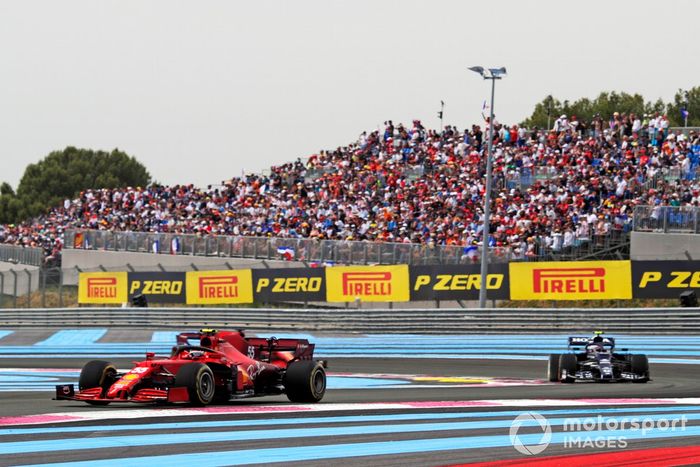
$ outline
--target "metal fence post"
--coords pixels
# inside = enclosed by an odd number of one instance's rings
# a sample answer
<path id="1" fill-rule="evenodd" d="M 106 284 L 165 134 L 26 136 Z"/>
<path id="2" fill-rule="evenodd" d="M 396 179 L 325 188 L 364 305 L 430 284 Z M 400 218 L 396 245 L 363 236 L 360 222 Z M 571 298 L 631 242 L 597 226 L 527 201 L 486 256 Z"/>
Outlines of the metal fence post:
<path id="1" fill-rule="evenodd" d="M 27 304 L 27 308 L 31 308 L 31 302 L 32 286 L 31 281 L 32 283 L 32 277 L 31 272 L 27 269 L 25 268 L 24 272 L 27 274 L 28 284 Z"/>
<path id="2" fill-rule="evenodd" d="M 59 269 L 59 282 L 58 286 L 59 294 L 59 307 L 63 309 L 63 269 Z"/>
<path id="3" fill-rule="evenodd" d="M 40 269 L 40 276 L 41 298 L 41 304 L 42 308 L 46 308 L 46 286 L 48 269 L 46 270 L 42 269 L 41 271 Z"/>
<path id="4" fill-rule="evenodd" d="M 13 307 L 17 309 L 17 285 L 18 287 L 17 280 L 17 274 L 12 268 L 10 271 L 13 276 Z"/>
<path id="5" fill-rule="evenodd" d="M 0 308 L 4 308 L 4 298 L 5 292 L 4 287 L 5 283 L 4 278 L 4 273 L 0 272 Z"/>

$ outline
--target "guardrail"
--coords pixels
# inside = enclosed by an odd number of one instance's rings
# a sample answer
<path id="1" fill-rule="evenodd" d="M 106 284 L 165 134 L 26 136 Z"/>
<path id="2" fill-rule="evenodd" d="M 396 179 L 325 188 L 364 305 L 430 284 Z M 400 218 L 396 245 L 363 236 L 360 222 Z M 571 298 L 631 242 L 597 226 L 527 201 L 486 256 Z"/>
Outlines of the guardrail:
<path id="1" fill-rule="evenodd" d="M 305 238 L 287 238 L 205 235 L 89 230 L 66 230 L 64 248 L 73 249 L 138 252 L 161 254 L 246 258 L 262 260 L 290 259 L 319 264 L 394 264 L 424 265 L 445 264 L 473 264 L 480 261 L 481 247 L 409 243 L 332 240 L 320 240 Z M 607 234 L 575 239 L 572 245 L 563 246 L 561 242 L 548 246 L 543 236 L 536 241 L 534 256 L 525 256 L 524 249 L 516 255 L 510 247 L 489 247 L 489 263 L 505 263 L 513 261 L 545 261 L 589 259 L 599 252 L 619 247 L 625 247 L 628 243 L 628 235 L 624 232 L 614 230 Z"/>
<path id="2" fill-rule="evenodd" d="M 667 206 L 657 205 L 653 206 L 643 205 L 634 207 L 634 221 L 633 230 L 639 232 L 687 233 L 700 233 L 700 208 L 689 206 Z"/>
<path id="3" fill-rule="evenodd" d="M 22 264 L 41 267 L 44 263 L 44 250 L 40 248 L 16 246 L 17 245 L 0 244 L 0 261 Z"/>
<path id="4" fill-rule="evenodd" d="M 185 329 L 206 327 L 235 329 L 240 328 L 252 331 L 311 331 L 357 333 L 389 333 L 456 334 L 588 332 L 594 329 L 603 329 L 607 332 L 647 333 L 651 330 L 656 334 L 700 334 L 700 308 L 596 309 L 407 309 L 292 309 L 152 308 L 68 308 L 64 309 L 12 309 L 0 311 L 0 327 L 132 327 L 158 329 Z"/>
<path id="5" fill-rule="evenodd" d="M 244 258 L 270 260 L 284 259 L 286 250 L 289 259 L 308 262 L 350 264 L 469 264 L 479 257 L 480 248 L 471 253 L 461 246 L 390 242 L 377 242 L 326 240 L 303 238 L 289 238 L 207 235 L 87 230 L 86 230 L 67 230 L 65 234 L 65 248 L 116 251 L 126 251 L 165 254 Z M 513 259 L 510 249 L 496 247 L 489 250 L 490 262 L 507 262 Z"/>

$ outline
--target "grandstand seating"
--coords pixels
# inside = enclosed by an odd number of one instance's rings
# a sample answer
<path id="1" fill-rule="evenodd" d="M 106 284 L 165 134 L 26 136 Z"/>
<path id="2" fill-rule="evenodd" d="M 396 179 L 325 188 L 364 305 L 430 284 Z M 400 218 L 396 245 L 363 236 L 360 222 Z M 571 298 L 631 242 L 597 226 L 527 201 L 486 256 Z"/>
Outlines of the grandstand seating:
<path id="1" fill-rule="evenodd" d="M 0 225 L 0 243 L 43 247 L 50 261 L 59 258 L 65 229 L 80 229 L 290 238 L 453 245 L 468 249 L 482 243 L 486 135 L 478 124 L 463 132 L 450 125 L 439 131 L 427 129 L 416 119 L 409 125 L 387 123 L 382 131 L 363 132 L 356 142 L 275 167 L 263 174 L 251 174 L 205 190 L 189 185 L 88 189 L 37 218 L 18 225 Z M 608 122 L 582 122 L 562 116 L 552 131 L 496 124 L 494 147 L 494 198 L 488 246 L 505 250 L 512 259 L 527 259 L 548 251 L 557 254 L 597 239 L 619 238 L 631 229 L 635 206 L 699 206 L 700 186 L 696 176 L 700 154 L 698 134 L 669 133 L 661 117 L 614 114 Z"/>

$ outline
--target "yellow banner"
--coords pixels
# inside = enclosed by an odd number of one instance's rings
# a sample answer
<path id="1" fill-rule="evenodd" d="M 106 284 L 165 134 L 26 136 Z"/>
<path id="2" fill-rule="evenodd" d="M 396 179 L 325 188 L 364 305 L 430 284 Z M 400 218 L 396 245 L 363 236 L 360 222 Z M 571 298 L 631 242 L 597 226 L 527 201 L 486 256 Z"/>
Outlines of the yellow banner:
<path id="1" fill-rule="evenodd" d="M 92 273 L 79 273 L 78 303 L 82 304 L 120 304 L 128 302 L 127 277 L 127 272 L 96 272 Z"/>
<path id="2" fill-rule="evenodd" d="M 410 300 L 409 279 L 409 272 L 407 264 L 396 266 L 368 266 L 346 267 L 325 267 L 327 290 L 327 302 L 351 302 L 358 300 L 369 302 L 404 302 Z"/>
<path id="3" fill-rule="evenodd" d="M 631 261 L 580 261 L 573 262 L 510 263 L 509 268 L 510 274 L 511 300 L 586 300 L 609 299 L 632 299 L 631 274 Z"/>
<path id="4" fill-rule="evenodd" d="M 251 270 L 214 271 L 195 271 L 186 273 L 186 286 L 187 304 L 230 304 L 253 303 L 253 283 Z"/>

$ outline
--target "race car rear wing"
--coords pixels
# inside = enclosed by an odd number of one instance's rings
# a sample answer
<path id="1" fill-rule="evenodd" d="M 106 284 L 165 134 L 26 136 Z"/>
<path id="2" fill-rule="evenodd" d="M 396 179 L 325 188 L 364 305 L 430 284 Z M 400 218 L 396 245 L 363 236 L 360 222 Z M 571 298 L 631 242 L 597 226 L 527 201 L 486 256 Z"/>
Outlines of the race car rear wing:
<path id="1" fill-rule="evenodd" d="M 568 347 L 580 347 L 585 346 L 593 342 L 591 337 L 568 337 Z M 615 342 L 614 338 L 610 337 L 603 337 L 602 344 L 611 348 L 615 346 Z"/>
<path id="2" fill-rule="evenodd" d="M 253 358 L 260 358 L 264 351 L 269 358 L 272 352 L 291 352 L 293 359 L 303 360 L 312 359 L 315 347 L 315 344 L 309 343 L 308 339 L 278 338 L 246 337 L 242 331 L 230 332 L 223 331 L 220 335 L 219 331 L 211 329 L 203 329 L 198 332 L 183 332 L 177 335 L 177 341 L 178 345 L 188 345 L 190 340 L 195 340 L 199 341 L 204 337 L 218 337 L 225 333 L 231 335 L 240 336 L 240 344 L 252 349 L 253 351 Z M 246 349 L 243 349 L 244 354 Z"/>

